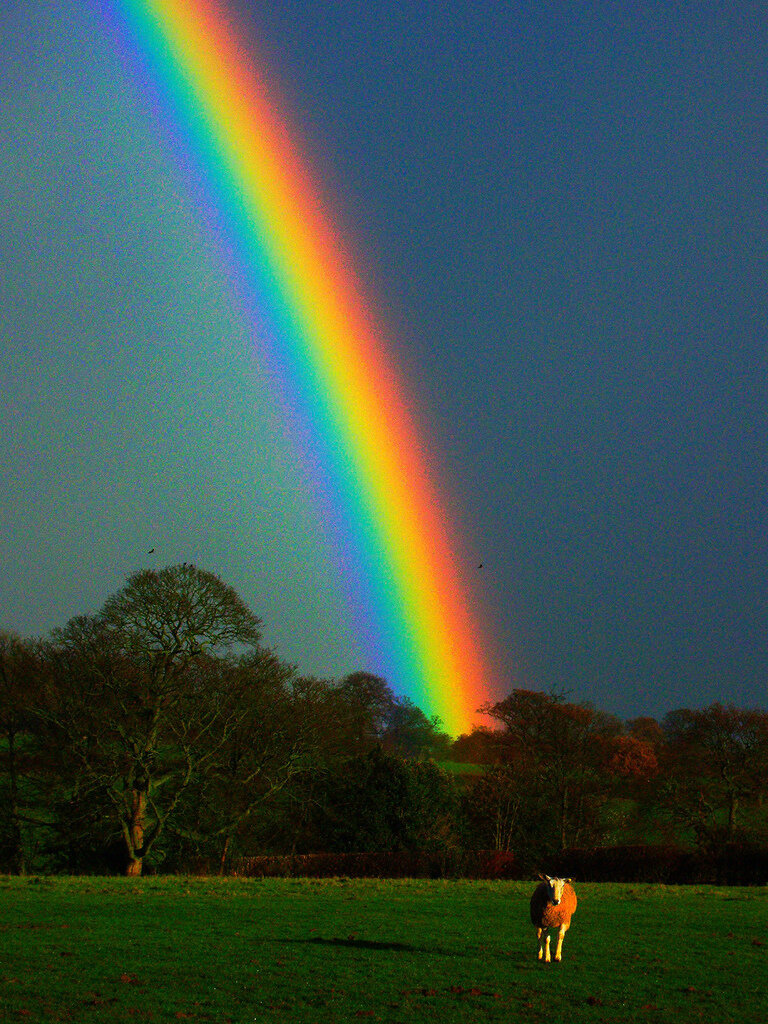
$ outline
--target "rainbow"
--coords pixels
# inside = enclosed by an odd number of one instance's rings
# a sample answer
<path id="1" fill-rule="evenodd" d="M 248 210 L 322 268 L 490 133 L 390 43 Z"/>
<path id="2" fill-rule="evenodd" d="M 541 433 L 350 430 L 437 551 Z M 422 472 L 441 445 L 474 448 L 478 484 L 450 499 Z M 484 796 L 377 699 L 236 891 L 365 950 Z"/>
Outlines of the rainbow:
<path id="1" fill-rule="evenodd" d="M 263 355 L 265 351 L 301 450 L 312 462 L 328 510 L 343 510 L 336 520 L 341 565 L 364 637 L 370 669 L 384 676 L 396 692 L 409 697 L 453 734 L 468 730 L 481 703 L 492 695 L 494 680 L 477 613 L 472 610 L 466 577 L 476 568 L 457 553 L 456 528 L 428 470 L 425 452 L 401 385 L 340 238 L 326 211 L 258 61 L 230 21 L 226 5 L 214 0 L 95 0 L 111 29 L 116 31 L 132 73 L 137 71 L 209 222 Z"/>

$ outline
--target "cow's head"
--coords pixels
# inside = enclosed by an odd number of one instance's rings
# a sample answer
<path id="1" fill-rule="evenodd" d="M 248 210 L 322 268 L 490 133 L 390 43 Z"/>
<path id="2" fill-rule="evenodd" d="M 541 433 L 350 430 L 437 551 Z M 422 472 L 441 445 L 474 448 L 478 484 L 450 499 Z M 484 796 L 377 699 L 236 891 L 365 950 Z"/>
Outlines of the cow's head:
<path id="1" fill-rule="evenodd" d="M 549 902 L 556 906 L 561 902 L 564 886 L 572 881 L 570 878 L 551 877 L 541 873 L 539 876 L 546 884 L 548 889 Z"/>

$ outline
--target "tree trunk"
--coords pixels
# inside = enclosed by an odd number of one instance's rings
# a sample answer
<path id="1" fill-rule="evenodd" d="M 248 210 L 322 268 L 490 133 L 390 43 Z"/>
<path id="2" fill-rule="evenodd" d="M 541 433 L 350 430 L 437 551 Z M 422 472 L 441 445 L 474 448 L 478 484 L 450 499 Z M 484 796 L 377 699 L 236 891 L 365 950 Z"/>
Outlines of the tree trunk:
<path id="1" fill-rule="evenodd" d="M 12 864 L 18 874 L 23 876 L 26 872 L 26 862 L 20 820 L 18 790 L 18 784 L 15 753 L 15 732 L 9 730 L 8 737 L 8 760 L 10 783 L 10 813 L 11 837 L 13 849 L 12 858 Z"/>
<path id="2" fill-rule="evenodd" d="M 227 835 L 223 847 L 220 860 L 219 871 L 220 876 L 224 875 L 226 861 L 231 841 L 231 835 Z"/>
<path id="3" fill-rule="evenodd" d="M 563 850 L 566 848 L 566 826 L 568 810 L 568 787 L 564 786 L 562 790 L 560 812 L 560 849 Z"/>
<path id="4" fill-rule="evenodd" d="M 728 825 L 728 836 L 730 840 L 733 840 L 736 822 L 736 814 L 738 806 L 738 796 L 732 792 L 730 795 Z"/>
<path id="5" fill-rule="evenodd" d="M 140 876 L 142 873 L 143 862 L 142 858 L 135 858 L 131 857 L 128 862 L 126 869 L 126 876 Z"/>
<path id="6" fill-rule="evenodd" d="M 131 795 L 131 819 L 129 827 L 129 840 L 127 844 L 128 852 L 128 861 L 126 869 L 126 876 L 138 876 L 142 874 L 144 850 L 144 833 L 147 793 L 142 790 L 134 790 Z"/>

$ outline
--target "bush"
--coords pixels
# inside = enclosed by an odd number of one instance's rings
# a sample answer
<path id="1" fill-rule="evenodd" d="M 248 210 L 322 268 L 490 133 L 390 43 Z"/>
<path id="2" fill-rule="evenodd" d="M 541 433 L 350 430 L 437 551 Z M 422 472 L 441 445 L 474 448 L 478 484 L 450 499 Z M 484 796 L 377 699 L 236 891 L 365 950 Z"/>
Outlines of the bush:
<path id="1" fill-rule="evenodd" d="M 406 850 L 447 851 L 457 844 L 453 835 L 457 801 L 457 790 L 453 778 L 432 761 L 410 761 L 388 754 L 377 748 L 368 753 L 346 759 L 324 776 L 315 799 L 315 813 L 308 838 L 312 848 L 341 853 L 363 850 L 383 852 Z"/>

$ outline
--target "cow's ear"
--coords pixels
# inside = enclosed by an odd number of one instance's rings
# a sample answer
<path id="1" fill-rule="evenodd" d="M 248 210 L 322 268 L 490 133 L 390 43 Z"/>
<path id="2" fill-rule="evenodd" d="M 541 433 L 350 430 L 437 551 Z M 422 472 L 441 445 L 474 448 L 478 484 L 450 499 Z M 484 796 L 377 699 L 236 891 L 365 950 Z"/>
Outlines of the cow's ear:
<path id="1" fill-rule="evenodd" d="M 541 872 L 537 872 L 537 877 L 541 880 L 546 881 L 548 880 L 546 875 L 542 874 Z"/>
<path id="2" fill-rule="evenodd" d="M 571 878 L 564 878 L 563 881 L 564 883 L 569 884 L 573 881 L 572 880 Z"/>

